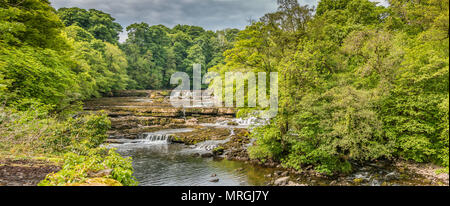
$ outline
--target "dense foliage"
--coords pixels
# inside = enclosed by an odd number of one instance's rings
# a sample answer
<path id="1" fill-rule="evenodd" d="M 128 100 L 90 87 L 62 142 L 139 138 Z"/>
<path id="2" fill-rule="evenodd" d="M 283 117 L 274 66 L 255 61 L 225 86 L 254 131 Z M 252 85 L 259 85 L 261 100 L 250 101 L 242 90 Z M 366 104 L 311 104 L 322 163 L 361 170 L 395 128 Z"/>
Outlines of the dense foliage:
<path id="1" fill-rule="evenodd" d="M 323 173 L 350 172 L 352 162 L 361 162 L 383 159 L 401 158 L 421 162 L 434 162 L 448 167 L 449 157 L 448 123 L 449 79 L 449 10 L 448 1 L 433 0 L 419 1 L 391 0 L 389 7 L 385 8 L 367 0 L 321 0 L 316 10 L 298 4 L 297 0 L 278 0 L 280 6 L 277 12 L 268 14 L 239 33 L 234 48 L 226 51 L 226 63 L 213 68 L 214 71 L 230 71 L 279 72 L 280 104 L 278 116 L 270 125 L 255 130 L 256 145 L 250 149 L 251 157 L 263 160 L 272 159 L 280 161 L 287 167 L 298 169 L 311 165 L 318 171 Z"/>
<path id="2" fill-rule="evenodd" d="M 223 62 L 223 53 L 226 49 L 230 49 L 237 33 L 240 31 L 236 29 L 227 29 L 214 32 L 205 30 L 201 27 L 185 25 L 178 25 L 171 29 L 161 25 L 150 26 L 146 23 L 134 23 L 126 28 L 128 35 L 128 39 L 120 46 L 126 56 L 127 65 L 123 64 L 118 67 L 120 69 L 126 68 L 129 79 L 122 75 L 113 79 L 119 82 L 116 86 L 110 89 L 122 89 L 125 80 L 128 89 L 155 89 L 170 88 L 174 86 L 170 84 L 170 78 L 172 74 L 179 71 L 191 74 L 193 65 L 197 63 L 202 65 L 202 71 L 203 75 L 209 68 Z M 108 14 L 94 9 L 86 10 L 74 7 L 75 8 L 62 8 L 57 11 L 64 24 L 70 28 L 78 30 L 83 30 L 85 32 L 74 32 L 78 35 L 76 41 L 91 42 L 89 46 L 95 50 L 99 50 L 98 46 L 93 46 L 92 39 L 96 39 L 106 41 L 114 45 L 118 45 L 119 34 L 123 28 Z M 110 92 L 108 87 L 100 86 L 102 92 Z M 85 58 L 96 57 L 91 54 Z M 93 65 L 101 65 L 93 62 Z M 103 81 L 101 84 L 108 81 Z"/>
<path id="3" fill-rule="evenodd" d="M 47 1 L 32 0 L 22 1 L 11 1 L 1 0 L 0 5 L 0 84 L 4 93 L 0 96 L 0 100 L 8 105 L 14 105 L 20 108 L 27 108 L 30 102 L 38 102 L 50 105 L 55 110 L 60 111 L 75 103 L 91 97 L 109 93 L 113 90 L 125 89 L 128 78 L 126 73 L 127 61 L 123 53 L 116 45 L 96 39 L 93 35 L 82 28 L 75 25 L 65 28 L 55 11 Z"/>
<path id="4" fill-rule="evenodd" d="M 36 105 L 32 105 L 30 109 L 26 111 L 17 111 L 13 109 L 0 108 L 0 130 L 2 137 L 0 140 L 0 146 L 2 151 L 8 151 L 19 154 L 38 154 L 49 153 L 58 154 L 68 152 L 74 152 L 82 154 L 87 150 L 98 147 L 106 138 L 106 131 L 110 128 L 110 123 L 106 115 L 86 115 L 76 118 L 68 118 L 63 121 L 51 116 L 44 106 Z"/>
<path id="5" fill-rule="evenodd" d="M 80 27 L 84 29 L 93 35 L 97 39 L 101 40 L 106 41 L 112 44 L 118 44 L 119 38 L 119 33 L 122 32 L 122 27 L 119 23 L 115 22 L 115 20 L 111 15 L 98 10 L 93 9 L 87 10 L 75 7 L 73 8 L 61 8 L 58 10 L 58 14 L 65 26 L 70 26 L 75 25 Z"/>

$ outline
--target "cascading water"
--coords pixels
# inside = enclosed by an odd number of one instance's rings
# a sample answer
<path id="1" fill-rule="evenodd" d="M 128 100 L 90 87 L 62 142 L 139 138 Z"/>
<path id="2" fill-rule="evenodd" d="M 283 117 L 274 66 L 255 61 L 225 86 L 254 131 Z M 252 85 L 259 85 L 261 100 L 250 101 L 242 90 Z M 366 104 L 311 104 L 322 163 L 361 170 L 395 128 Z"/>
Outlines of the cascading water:
<path id="1" fill-rule="evenodd" d="M 141 135 L 142 137 L 140 138 L 141 142 L 141 143 L 150 144 L 165 144 L 170 142 L 170 137 L 173 135 L 167 134 L 159 134 L 145 133 Z"/>
<path id="2" fill-rule="evenodd" d="M 239 125 L 244 126 L 260 126 L 268 124 L 269 119 L 263 119 L 255 117 L 248 117 L 250 118 L 243 119 L 241 118 L 233 120 Z"/>
<path id="3" fill-rule="evenodd" d="M 208 152 L 212 151 L 219 146 L 219 145 L 224 144 L 230 141 L 230 138 L 228 138 L 224 140 L 210 140 L 206 141 L 196 144 L 194 150 L 198 152 Z"/>
<path id="4" fill-rule="evenodd" d="M 255 117 L 250 117 L 248 118 L 239 118 L 226 120 L 220 121 L 213 123 L 207 123 L 199 124 L 202 126 L 209 127 L 228 128 L 247 128 L 251 130 L 252 128 L 269 124 L 269 119 L 263 119 Z M 234 123 L 235 124 L 230 124 L 230 123 Z"/>
<path id="5" fill-rule="evenodd" d="M 231 128 L 230 131 L 230 137 L 234 136 L 235 134 L 235 132 L 233 128 Z"/>
<path id="6" fill-rule="evenodd" d="M 186 132 L 190 132 L 194 130 L 190 128 L 182 128 L 180 129 L 173 129 L 157 131 L 158 132 L 144 133 L 138 135 L 138 139 L 131 142 L 128 143 L 130 143 L 138 145 L 143 144 L 141 145 L 154 144 L 169 144 L 174 134 L 179 133 Z"/>
<path id="7" fill-rule="evenodd" d="M 213 150 L 218 147 L 220 146 L 218 145 L 224 144 L 230 141 L 230 138 L 235 135 L 234 129 L 232 128 L 230 128 L 230 134 L 228 138 L 223 140 L 209 140 L 196 144 L 194 149 L 198 151 L 204 151 L 208 152 Z"/>

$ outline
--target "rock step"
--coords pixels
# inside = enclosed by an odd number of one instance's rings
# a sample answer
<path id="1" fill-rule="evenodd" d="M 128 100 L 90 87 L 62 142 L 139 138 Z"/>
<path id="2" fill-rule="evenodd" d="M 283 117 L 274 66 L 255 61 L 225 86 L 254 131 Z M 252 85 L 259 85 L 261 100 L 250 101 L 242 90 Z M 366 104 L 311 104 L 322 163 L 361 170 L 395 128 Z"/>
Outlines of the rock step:
<path id="1" fill-rule="evenodd" d="M 149 108 L 108 108 L 103 109 L 110 117 L 136 116 L 141 117 L 186 117 L 198 115 L 220 116 L 225 115 L 230 115 L 234 116 L 236 111 L 232 108 L 187 108 L 184 110 L 180 108 L 155 108 L 151 107 Z M 98 111 L 102 109 L 96 109 L 90 108 L 86 111 Z"/>

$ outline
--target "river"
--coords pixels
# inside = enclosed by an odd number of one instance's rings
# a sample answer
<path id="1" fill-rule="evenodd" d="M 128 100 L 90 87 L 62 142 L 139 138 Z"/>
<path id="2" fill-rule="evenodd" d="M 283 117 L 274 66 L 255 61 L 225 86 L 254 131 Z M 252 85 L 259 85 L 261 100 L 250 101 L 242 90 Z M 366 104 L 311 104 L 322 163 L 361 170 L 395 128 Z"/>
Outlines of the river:
<path id="1" fill-rule="evenodd" d="M 235 111 L 229 108 L 222 108 L 214 109 L 200 108 L 177 109 L 170 106 L 168 102 L 168 91 L 127 91 L 116 95 L 117 97 L 95 99 L 86 103 L 85 110 L 90 111 L 104 110 L 109 114 L 112 126 L 106 146 L 117 150 L 122 156 L 133 158 L 134 175 L 142 186 L 260 186 L 273 184 L 275 179 L 288 175 L 295 185 L 366 185 L 370 186 L 391 185 L 430 185 L 431 183 L 424 177 L 411 172 L 406 169 L 394 167 L 382 161 L 357 167 L 352 174 L 336 177 L 316 177 L 306 176 L 299 173 L 292 173 L 283 174 L 285 169 L 266 167 L 249 163 L 248 158 L 243 161 L 228 160 L 231 152 L 213 156 L 211 152 L 220 147 L 224 147 L 237 154 L 246 154 L 245 148 L 251 144 L 252 140 L 248 139 L 247 135 L 249 128 L 256 121 L 244 121 L 234 117 Z M 234 149 L 232 145 L 238 143 L 243 146 L 239 149 Z"/>

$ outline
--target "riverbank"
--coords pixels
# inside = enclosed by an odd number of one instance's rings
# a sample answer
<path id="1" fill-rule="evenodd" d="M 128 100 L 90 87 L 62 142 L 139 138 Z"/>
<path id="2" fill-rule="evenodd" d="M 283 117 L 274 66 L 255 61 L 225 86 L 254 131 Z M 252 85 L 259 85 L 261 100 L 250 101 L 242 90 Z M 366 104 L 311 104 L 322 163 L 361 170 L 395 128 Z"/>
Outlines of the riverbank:
<path id="1" fill-rule="evenodd" d="M 62 164 L 55 160 L 51 161 L 40 158 L 35 159 L 31 158 L 19 158 L 13 159 L 6 157 L 0 157 L 0 186 L 36 186 L 40 182 L 45 179 L 48 174 L 58 172 L 61 168 Z"/>
<path id="2" fill-rule="evenodd" d="M 269 185 L 280 186 L 356 186 L 364 185 L 381 186 L 411 185 L 436 186 L 449 186 L 449 174 L 444 172 L 445 168 L 431 163 L 420 163 L 398 159 L 394 160 L 381 160 L 372 162 L 358 163 L 352 164 L 353 170 L 350 174 L 343 174 L 328 176 L 317 172 L 310 166 L 304 168 L 300 171 L 293 169 L 285 169 L 281 163 L 271 160 L 262 161 L 254 159 L 250 159 L 247 150 L 248 146 L 251 141 L 248 137 L 248 131 L 237 135 L 228 142 L 219 146 L 224 149 L 223 154 L 215 157 L 218 158 L 226 158 L 227 160 L 238 161 L 257 166 L 276 169 L 275 173 L 268 175 L 271 179 Z"/>
<path id="3" fill-rule="evenodd" d="M 369 162 L 357 164 L 353 164 L 353 171 L 349 174 L 343 174 L 328 176 L 317 172 L 311 167 L 306 167 L 300 171 L 293 169 L 287 169 L 283 167 L 281 163 L 270 160 L 262 161 L 249 158 L 247 151 L 248 145 L 251 140 L 245 135 L 238 135 L 230 141 L 218 147 L 224 148 L 223 155 L 214 155 L 219 159 L 224 158 L 228 160 L 244 162 L 246 164 L 275 169 L 274 173 L 267 175 L 271 179 L 268 185 L 281 186 L 385 186 L 408 185 L 412 186 L 416 185 L 431 186 L 449 186 L 449 173 L 439 172 L 446 168 L 430 163 L 419 163 L 411 161 L 401 160 L 382 160 L 373 162 Z"/>

